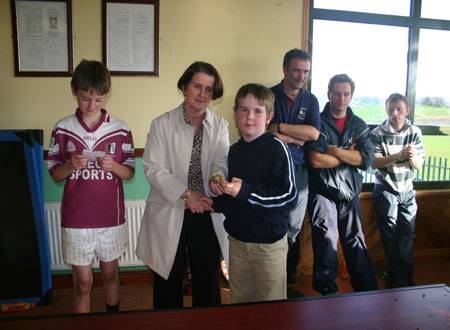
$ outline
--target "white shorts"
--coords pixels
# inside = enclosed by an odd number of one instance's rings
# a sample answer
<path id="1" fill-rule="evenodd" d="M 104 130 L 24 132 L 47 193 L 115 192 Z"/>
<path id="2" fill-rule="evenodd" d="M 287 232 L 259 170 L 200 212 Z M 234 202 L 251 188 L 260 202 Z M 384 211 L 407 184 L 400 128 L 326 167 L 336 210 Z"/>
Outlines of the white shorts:
<path id="1" fill-rule="evenodd" d="M 112 261 L 118 258 L 125 252 L 127 245 L 127 228 L 125 223 L 118 226 L 102 228 L 61 228 L 61 236 L 63 259 L 67 264 L 82 266 L 90 265 L 93 261 L 94 255 L 100 260 L 106 262 Z"/>

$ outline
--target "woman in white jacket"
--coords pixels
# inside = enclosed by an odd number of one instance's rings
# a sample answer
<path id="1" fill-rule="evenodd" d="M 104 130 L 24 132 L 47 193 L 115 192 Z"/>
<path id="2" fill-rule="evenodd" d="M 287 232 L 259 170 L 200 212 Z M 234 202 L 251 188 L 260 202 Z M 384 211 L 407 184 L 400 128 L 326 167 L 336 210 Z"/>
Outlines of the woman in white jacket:
<path id="1" fill-rule="evenodd" d="M 210 177 L 215 174 L 227 175 L 227 157 L 229 146 L 228 123 L 222 118 L 207 109 L 211 101 L 221 97 L 223 93 L 222 81 L 218 72 L 210 63 L 194 62 L 183 74 L 178 82 L 178 87 L 185 96 L 184 102 L 175 109 L 164 114 L 152 121 L 143 157 L 143 166 L 151 187 L 140 230 L 136 254 L 142 260 L 153 270 L 154 276 L 153 288 L 154 308 L 166 308 L 183 307 L 183 277 L 185 273 L 185 261 L 187 252 L 192 278 L 193 306 L 218 306 L 221 302 L 219 283 L 219 273 L 220 249 L 210 216 L 212 201 L 202 198 L 211 194 L 208 183 Z"/>

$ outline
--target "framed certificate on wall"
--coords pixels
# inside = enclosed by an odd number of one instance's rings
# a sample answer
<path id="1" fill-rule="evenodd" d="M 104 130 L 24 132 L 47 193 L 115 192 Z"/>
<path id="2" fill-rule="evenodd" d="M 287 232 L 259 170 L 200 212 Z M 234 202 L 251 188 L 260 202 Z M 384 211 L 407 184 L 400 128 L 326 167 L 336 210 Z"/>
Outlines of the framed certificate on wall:
<path id="1" fill-rule="evenodd" d="M 15 68 L 15 76 L 70 76 L 73 72 L 72 24 L 71 15 L 71 0 L 50 0 L 46 1 L 36 0 L 11 0 L 12 20 L 13 29 Z"/>
<path id="2" fill-rule="evenodd" d="M 106 66 L 112 75 L 133 76 L 158 76 L 159 72 L 159 63 L 158 59 L 159 51 L 159 0 L 102 0 L 102 10 L 103 18 L 102 23 L 103 33 L 103 61 Z"/>

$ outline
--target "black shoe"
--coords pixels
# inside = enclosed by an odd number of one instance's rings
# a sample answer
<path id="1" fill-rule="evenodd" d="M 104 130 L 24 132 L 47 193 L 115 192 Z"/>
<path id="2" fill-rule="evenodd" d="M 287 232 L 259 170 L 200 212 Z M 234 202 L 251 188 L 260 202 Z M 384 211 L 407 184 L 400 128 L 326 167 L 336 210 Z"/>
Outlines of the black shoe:
<path id="1" fill-rule="evenodd" d="M 388 276 L 386 279 L 386 288 L 390 289 L 391 288 L 397 288 L 406 287 L 410 286 L 409 281 L 410 280 L 403 279 L 395 276 L 389 275 Z M 413 284 L 412 280 L 411 281 Z"/>
<path id="2" fill-rule="evenodd" d="M 296 274 L 292 274 L 294 275 L 288 275 L 287 278 L 287 283 L 288 287 L 290 285 L 296 284 Z"/>
<path id="3" fill-rule="evenodd" d="M 108 305 L 105 301 L 106 309 L 107 313 L 110 313 L 119 312 L 119 310 L 120 302 L 119 302 L 115 305 Z"/>
<path id="4" fill-rule="evenodd" d="M 400 287 L 398 282 L 397 278 L 388 275 L 386 278 L 385 283 L 386 288 L 389 289 L 396 288 Z"/>
<path id="5" fill-rule="evenodd" d="M 297 288 L 296 285 L 295 285 L 292 284 L 287 286 L 287 298 L 289 299 L 293 299 L 300 298 L 304 296 L 304 293 L 300 290 L 302 289 Z"/>

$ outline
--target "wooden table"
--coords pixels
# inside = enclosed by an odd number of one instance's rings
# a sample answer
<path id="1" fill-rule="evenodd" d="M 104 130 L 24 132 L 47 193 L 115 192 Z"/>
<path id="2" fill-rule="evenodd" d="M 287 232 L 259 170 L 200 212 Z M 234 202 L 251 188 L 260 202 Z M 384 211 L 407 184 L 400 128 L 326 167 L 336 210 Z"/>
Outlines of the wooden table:
<path id="1" fill-rule="evenodd" d="M 443 284 L 421 286 L 399 289 L 346 294 L 323 297 L 305 298 L 293 300 L 250 304 L 230 305 L 214 308 L 208 308 L 155 311 L 135 311 L 112 314 L 101 313 L 76 315 L 53 316 L 37 318 L 6 319 L 0 320 L 0 329 L 45 329 L 84 330 L 93 329 L 97 330 L 108 329 L 225 329 L 229 330 L 240 329 L 394 329 L 450 329 L 450 288 Z"/>

